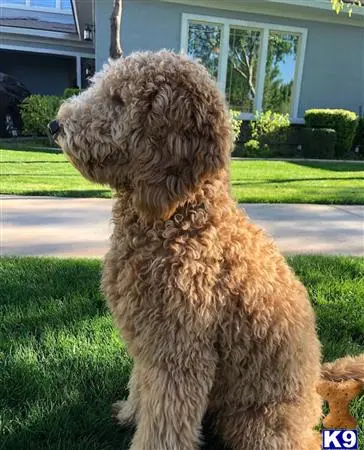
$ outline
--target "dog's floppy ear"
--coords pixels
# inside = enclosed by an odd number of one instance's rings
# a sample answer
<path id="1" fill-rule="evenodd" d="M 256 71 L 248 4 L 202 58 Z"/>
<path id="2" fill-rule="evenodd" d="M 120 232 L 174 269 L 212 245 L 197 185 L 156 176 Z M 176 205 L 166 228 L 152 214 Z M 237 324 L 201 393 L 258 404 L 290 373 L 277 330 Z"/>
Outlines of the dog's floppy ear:
<path id="1" fill-rule="evenodd" d="M 137 173 L 133 174 L 133 184 L 134 188 L 133 197 L 134 206 L 141 215 L 148 219 L 168 219 L 180 204 L 185 203 L 201 182 L 226 167 L 229 153 L 230 139 L 230 130 L 225 109 L 221 100 L 215 105 L 207 104 L 202 100 L 197 101 L 191 93 L 179 88 L 172 89 L 170 85 L 164 84 L 151 101 L 144 126 L 143 137 L 140 138 L 136 156 L 137 162 Z"/>

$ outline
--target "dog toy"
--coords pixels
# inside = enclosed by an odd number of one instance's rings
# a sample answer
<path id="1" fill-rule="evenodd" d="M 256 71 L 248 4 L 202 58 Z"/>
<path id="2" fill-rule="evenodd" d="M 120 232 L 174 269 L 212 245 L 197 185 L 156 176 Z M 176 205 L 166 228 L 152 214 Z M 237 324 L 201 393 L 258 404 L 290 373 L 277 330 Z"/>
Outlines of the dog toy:
<path id="1" fill-rule="evenodd" d="M 323 380 L 318 385 L 317 390 L 321 397 L 329 403 L 330 413 L 323 419 L 323 427 L 331 429 L 353 429 L 357 427 L 357 420 L 349 413 L 349 404 L 361 391 L 363 386 L 361 382 L 356 380 L 334 381 Z"/>
<path id="2" fill-rule="evenodd" d="M 317 391 L 323 399 L 328 402 L 330 411 L 323 421 L 324 428 L 339 429 L 353 429 L 357 427 L 357 421 L 350 413 L 349 408 L 350 402 L 359 395 L 364 388 L 364 355 L 352 358 L 348 357 L 340 359 L 332 363 L 324 364 L 322 370 L 322 377 L 317 387 Z"/>

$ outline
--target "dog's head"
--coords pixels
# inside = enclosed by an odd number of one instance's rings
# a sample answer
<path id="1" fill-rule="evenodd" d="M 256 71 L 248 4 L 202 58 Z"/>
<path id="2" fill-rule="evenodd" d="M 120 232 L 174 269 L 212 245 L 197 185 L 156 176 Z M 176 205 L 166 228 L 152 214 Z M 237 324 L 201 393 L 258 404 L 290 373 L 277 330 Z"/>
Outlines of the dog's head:
<path id="1" fill-rule="evenodd" d="M 206 179 L 216 176 L 227 168 L 232 141 L 229 117 L 222 96 L 215 83 L 201 65 L 183 56 L 165 51 L 155 53 L 137 53 L 110 63 L 104 70 L 95 76 L 91 86 L 81 94 L 66 101 L 59 110 L 56 131 L 56 139 L 73 164 L 86 178 L 99 183 L 108 184 L 115 190 L 130 189 L 136 210 L 146 217 L 167 218 L 174 212 L 177 206 L 187 201 L 189 197 Z"/>

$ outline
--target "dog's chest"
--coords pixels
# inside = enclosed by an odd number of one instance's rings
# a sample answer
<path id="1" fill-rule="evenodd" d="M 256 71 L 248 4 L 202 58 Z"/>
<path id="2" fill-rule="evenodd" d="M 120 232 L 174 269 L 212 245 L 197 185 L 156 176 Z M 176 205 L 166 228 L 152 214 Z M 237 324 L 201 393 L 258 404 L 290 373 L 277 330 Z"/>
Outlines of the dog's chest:
<path id="1" fill-rule="evenodd" d="M 213 302 L 213 287 L 216 283 L 220 269 L 220 261 L 206 245 L 202 245 L 198 236 L 179 235 L 172 237 L 151 232 L 134 234 L 128 234 L 113 236 L 111 248 L 105 259 L 105 266 L 103 278 L 103 288 L 110 308 L 125 337 L 125 333 L 133 335 L 145 320 L 158 319 L 160 323 L 173 321 L 177 315 L 182 322 L 186 316 L 186 321 L 201 320 L 201 311 L 208 311 L 207 305 Z"/>

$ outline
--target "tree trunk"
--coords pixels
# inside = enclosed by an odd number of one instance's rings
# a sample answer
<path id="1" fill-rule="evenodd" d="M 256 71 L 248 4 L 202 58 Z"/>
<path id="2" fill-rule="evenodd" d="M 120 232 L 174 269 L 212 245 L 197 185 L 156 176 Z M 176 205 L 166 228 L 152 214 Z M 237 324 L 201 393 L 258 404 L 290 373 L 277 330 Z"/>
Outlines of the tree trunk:
<path id="1" fill-rule="evenodd" d="M 122 10 L 122 0 L 113 0 L 113 10 L 110 19 L 110 25 L 111 33 L 109 55 L 111 59 L 116 59 L 122 56 L 122 51 L 120 41 L 120 30 Z"/>

